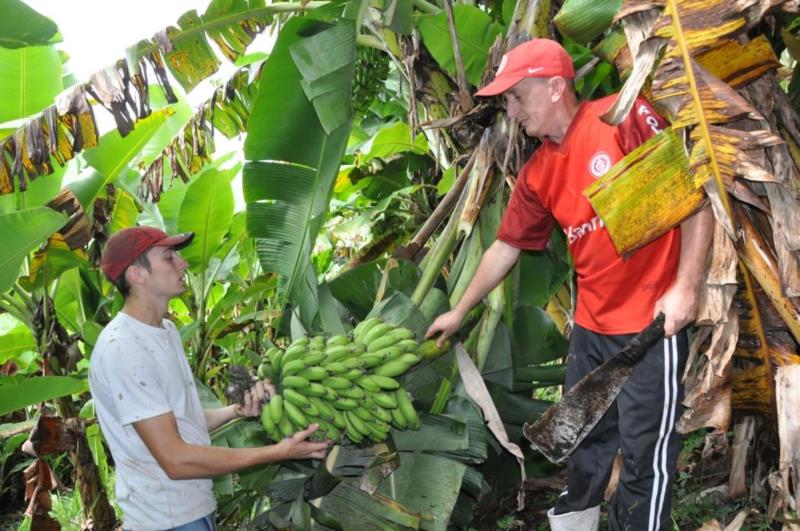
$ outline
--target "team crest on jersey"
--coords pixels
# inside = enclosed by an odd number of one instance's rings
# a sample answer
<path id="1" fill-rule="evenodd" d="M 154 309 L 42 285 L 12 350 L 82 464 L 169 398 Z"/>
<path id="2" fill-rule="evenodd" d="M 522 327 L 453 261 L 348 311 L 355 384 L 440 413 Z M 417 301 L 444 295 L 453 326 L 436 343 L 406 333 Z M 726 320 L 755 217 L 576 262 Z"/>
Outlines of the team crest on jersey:
<path id="1" fill-rule="evenodd" d="M 595 178 L 599 178 L 609 171 L 612 166 L 611 158 L 606 152 L 598 151 L 592 157 L 589 163 L 589 171 Z"/>

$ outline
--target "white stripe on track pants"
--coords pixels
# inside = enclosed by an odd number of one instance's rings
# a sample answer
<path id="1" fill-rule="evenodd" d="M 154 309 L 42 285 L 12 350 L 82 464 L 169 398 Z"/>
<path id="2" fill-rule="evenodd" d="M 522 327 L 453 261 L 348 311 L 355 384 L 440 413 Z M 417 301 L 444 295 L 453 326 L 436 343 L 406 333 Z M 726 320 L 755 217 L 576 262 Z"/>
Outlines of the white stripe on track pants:
<path id="1" fill-rule="evenodd" d="M 618 448 L 622 457 L 622 467 L 618 487 L 609 510 L 609 526 L 610 530 L 655 531 L 669 528 L 671 487 L 681 440 L 673 427 L 682 412 L 683 387 L 681 383 L 688 347 L 686 329 L 674 337 L 658 342 L 635 367 L 615 403 L 569 459 L 567 487 L 555 504 L 555 514 L 578 511 L 601 504 Z M 576 325 L 571 337 L 566 378 L 567 389 L 584 375 L 618 353 L 633 335 L 600 335 Z"/>

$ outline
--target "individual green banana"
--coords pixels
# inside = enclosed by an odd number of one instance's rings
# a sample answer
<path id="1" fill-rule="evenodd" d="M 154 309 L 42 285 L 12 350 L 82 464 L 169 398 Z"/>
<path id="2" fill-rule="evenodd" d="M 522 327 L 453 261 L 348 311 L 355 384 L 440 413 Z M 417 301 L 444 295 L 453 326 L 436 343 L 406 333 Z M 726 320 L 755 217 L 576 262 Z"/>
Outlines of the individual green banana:
<path id="1" fill-rule="evenodd" d="M 396 400 L 392 394 L 381 392 L 376 392 L 371 395 L 371 397 L 377 405 L 387 409 L 393 409 L 397 407 L 397 403 Z"/>
<path id="2" fill-rule="evenodd" d="M 328 387 L 322 386 L 325 390 L 325 394 L 324 399 L 328 401 L 328 402 L 332 402 L 336 400 L 338 397 L 338 395 L 336 391 Z"/>
<path id="3" fill-rule="evenodd" d="M 318 411 L 318 416 L 324 419 L 328 420 L 332 420 L 334 417 L 334 409 L 326 402 L 316 397 L 308 397 L 309 403 L 314 406 L 315 406 Z"/>
<path id="4" fill-rule="evenodd" d="M 333 411 L 334 414 L 333 419 L 333 424 L 337 427 L 341 429 L 346 429 L 346 421 L 343 410 L 341 410 L 334 408 Z"/>
<path id="5" fill-rule="evenodd" d="M 375 354 L 364 354 L 357 358 L 353 358 L 360 360 L 363 368 L 372 368 L 381 364 L 384 362 L 384 357 L 377 353 Z"/>
<path id="6" fill-rule="evenodd" d="M 406 353 L 395 359 L 397 361 L 402 362 L 406 364 L 406 365 L 410 367 L 420 362 L 422 358 L 418 355 L 413 353 Z"/>
<path id="7" fill-rule="evenodd" d="M 365 398 L 365 392 L 361 387 L 357 386 L 352 386 L 347 388 L 337 390 L 337 394 L 341 397 L 350 398 L 358 400 Z"/>
<path id="8" fill-rule="evenodd" d="M 329 376 L 323 379 L 322 379 L 320 383 L 325 386 L 335 390 L 344 389 L 348 388 L 352 386 L 352 382 L 345 378 L 338 376 Z"/>
<path id="9" fill-rule="evenodd" d="M 295 376 L 284 376 L 281 381 L 281 386 L 285 389 L 289 388 L 294 389 L 307 387 L 311 384 L 308 379 L 299 375 Z"/>
<path id="10" fill-rule="evenodd" d="M 398 409 L 404 417 L 408 426 L 413 429 L 418 429 L 420 425 L 420 421 L 417 413 L 414 407 L 410 396 L 405 389 L 400 388 L 396 391 L 395 395 L 398 405 Z"/>
<path id="11" fill-rule="evenodd" d="M 335 361 L 339 361 L 350 356 L 353 352 L 349 345 L 343 345 L 339 346 L 332 346 L 326 347 L 325 351 L 326 357 L 325 362 L 328 363 Z"/>
<path id="12" fill-rule="evenodd" d="M 313 367 L 317 366 L 326 358 L 326 354 L 321 351 L 308 351 L 305 355 L 300 358 L 304 363 L 306 367 Z"/>
<path id="13" fill-rule="evenodd" d="M 282 351 L 279 347 L 273 346 L 268 349 L 265 354 L 270 363 L 274 363 L 274 360 L 278 353 L 282 352 Z"/>
<path id="14" fill-rule="evenodd" d="M 367 332 L 363 333 L 363 337 L 361 342 L 366 345 L 370 345 L 374 340 L 384 335 L 392 330 L 392 326 L 388 324 L 384 323 L 380 323 L 372 328 Z"/>
<path id="15" fill-rule="evenodd" d="M 301 347 L 305 348 L 309 343 L 310 339 L 306 336 L 301 336 L 303 337 L 298 338 L 291 342 L 291 343 L 287 349 L 287 351 L 292 348 L 295 347 Z"/>
<path id="16" fill-rule="evenodd" d="M 375 374 L 372 374 L 371 377 L 376 384 L 380 387 L 385 390 L 394 390 L 400 387 L 398 382 L 393 378 Z"/>
<path id="17" fill-rule="evenodd" d="M 364 436 L 359 432 L 355 429 L 351 423 L 347 422 L 345 432 L 347 436 L 351 441 L 355 443 L 359 443 L 363 441 Z"/>
<path id="18" fill-rule="evenodd" d="M 345 411 L 354 409 L 359 406 L 359 402 L 357 400 L 350 398 L 343 397 L 339 398 L 330 403 L 334 408 L 340 410 Z"/>
<path id="19" fill-rule="evenodd" d="M 378 350 L 373 354 L 380 356 L 384 361 L 390 361 L 404 354 L 404 350 L 395 345 Z"/>
<path id="20" fill-rule="evenodd" d="M 360 378 L 365 373 L 359 368 L 354 368 L 345 373 L 339 376 L 351 381 Z"/>
<path id="21" fill-rule="evenodd" d="M 281 420 L 278 427 L 283 437 L 290 437 L 296 432 L 292 424 L 287 415 L 284 415 Z"/>
<path id="22" fill-rule="evenodd" d="M 261 420 L 262 426 L 265 432 L 269 434 L 273 432 L 276 428 L 276 423 L 272 420 L 269 408 L 267 407 L 263 407 L 261 413 Z"/>
<path id="23" fill-rule="evenodd" d="M 307 351 L 305 347 L 291 347 L 286 350 L 284 355 L 283 362 L 284 366 L 290 362 L 299 359 L 306 354 Z"/>
<path id="24" fill-rule="evenodd" d="M 395 377 L 404 374 L 408 369 L 409 365 L 400 361 L 390 361 L 374 369 L 373 376 Z"/>
<path id="25" fill-rule="evenodd" d="M 381 432 L 385 434 L 389 432 L 391 428 L 389 424 L 382 420 L 378 419 L 370 425 L 372 425 L 372 426 Z"/>
<path id="26" fill-rule="evenodd" d="M 408 426 L 406 419 L 402 412 L 400 412 L 399 408 L 389 410 L 392 417 L 392 424 L 400 430 L 405 430 Z"/>
<path id="27" fill-rule="evenodd" d="M 333 375 L 338 375 L 346 372 L 349 370 L 343 363 L 339 362 L 332 362 L 323 366 L 327 371 Z"/>
<path id="28" fill-rule="evenodd" d="M 431 339 L 420 344 L 416 351 L 416 353 L 423 359 L 428 360 L 432 360 L 437 358 L 450 350 L 451 345 L 449 340 L 446 340 L 441 348 L 437 346 L 437 340 Z"/>
<path id="29" fill-rule="evenodd" d="M 359 357 L 352 357 L 342 361 L 342 365 L 343 365 L 349 370 L 363 367 L 363 360 Z"/>
<path id="30" fill-rule="evenodd" d="M 283 404 L 284 398 L 279 394 L 272 397 L 264 409 L 269 409 L 270 416 L 272 420 L 274 425 L 278 425 L 283 417 Z"/>
<path id="31" fill-rule="evenodd" d="M 405 340 L 414 340 L 414 333 L 410 330 L 406 328 L 400 327 L 402 328 L 396 328 L 388 334 L 397 342 Z"/>
<path id="32" fill-rule="evenodd" d="M 355 380 L 356 384 L 366 391 L 373 393 L 381 392 L 381 388 L 369 375 L 365 375 Z"/>
<path id="33" fill-rule="evenodd" d="M 262 379 L 269 378 L 273 376 L 271 363 L 268 361 L 260 363 L 257 369 L 257 378 Z"/>
<path id="34" fill-rule="evenodd" d="M 353 427 L 355 431 L 365 436 L 370 436 L 371 433 L 364 421 L 360 418 L 352 411 L 346 411 L 345 416 L 349 426 Z"/>
<path id="35" fill-rule="evenodd" d="M 387 423 L 391 422 L 392 418 L 391 414 L 387 410 L 382 407 L 376 405 L 369 409 L 373 416 L 379 420 L 383 422 Z"/>
<path id="36" fill-rule="evenodd" d="M 386 348 L 393 346 L 397 343 L 390 334 L 386 334 L 376 338 L 371 342 L 367 344 L 367 353 L 374 353 Z"/>
<path id="37" fill-rule="evenodd" d="M 272 360 L 272 364 L 274 372 L 277 377 L 281 372 L 283 363 L 283 359 L 285 355 L 285 351 L 281 350 L 274 356 Z"/>
<path id="38" fill-rule="evenodd" d="M 291 402 L 298 407 L 305 407 L 309 403 L 307 398 L 303 395 L 293 389 L 283 389 L 284 405 L 285 409 L 287 403 Z"/>
<path id="39" fill-rule="evenodd" d="M 298 375 L 311 381 L 320 381 L 328 376 L 328 371 L 326 368 L 318 366 L 314 366 L 312 367 L 308 367 L 298 373 Z"/>
<path id="40" fill-rule="evenodd" d="M 415 352 L 418 348 L 418 344 L 415 340 L 411 339 L 405 339 L 396 343 L 395 346 L 401 349 L 406 352 Z"/>
<path id="41" fill-rule="evenodd" d="M 297 390 L 307 397 L 323 397 L 327 394 L 326 388 L 317 382 L 310 382 L 309 387 L 299 388 Z"/>
<path id="42" fill-rule="evenodd" d="M 320 336 L 315 336 L 308 341 L 307 348 L 309 350 L 323 350 L 325 346 L 325 342 L 324 337 Z"/>
<path id="43" fill-rule="evenodd" d="M 349 338 L 345 335 L 336 335 L 328 339 L 325 346 L 341 346 L 348 345 L 350 342 Z"/>
<path id="44" fill-rule="evenodd" d="M 387 438 L 387 434 L 377 429 L 374 424 L 370 423 L 365 423 L 365 425 L 370 432 L 369 437 L 372 441 L 377 442 L 381 442 Z"/>
<path id="45" fill-rule="evenodd" d="M 302 360 L 299 359 L 295 360 L 289 361 L 285 363 L 281 371 L 282 376 L 284 377 L 293 375 L 305 369 L 305 365 Z"/>
<path id="46" fill-rule="evenodd" d="M 368 410 L 363 406 L 359 406 L 351 411 L 354 414 L 364 422 L 373 422 L 376 417 Z"/>
<path id="47" fill-rule="evenodd" d="M 365 320 L 361 322 L 355 327 L 354 332 L 354 337 L 356 341 L 364 342 L 364 336 L 373 328 L 381 323 L 380 319 L 376 317 L 372 317 Z"/>
<path id="48" fill-rule="evenodd" d="M 305 429 L 309 425 L 308 420 L 301 410 L 299 408 L 289 401 L 285 401 L 285 413 L 294 426 L 299 430 Z"/>

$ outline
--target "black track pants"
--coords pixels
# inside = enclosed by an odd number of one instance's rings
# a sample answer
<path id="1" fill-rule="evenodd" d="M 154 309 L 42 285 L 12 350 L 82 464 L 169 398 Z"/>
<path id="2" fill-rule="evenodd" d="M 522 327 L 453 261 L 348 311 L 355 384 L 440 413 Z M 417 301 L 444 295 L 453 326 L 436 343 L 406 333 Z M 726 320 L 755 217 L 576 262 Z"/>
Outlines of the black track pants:
<path id="1" fill-rule="evenodd" d="M 555 504 L 555 515 L 586 509 L 600 504 L 611 473 L 616 453 L 620 450 L 623 463 L 618 487 L 609 512 L 609 528 L 613 530 L 651 531 L 669 529 L 671 487 L 681 440 L 673 426 L 682 413 L 683 388 L 681 381 L 688 349 L 686 329 L 674 337 L 658 342 L 635 367 L 615 403 L 569 459 L 567 487 Z M 601 335 L 576 326 L 571 336 L 565 387 L 570 388 L 587 373 L 618 353 L 633 335 Z"/>

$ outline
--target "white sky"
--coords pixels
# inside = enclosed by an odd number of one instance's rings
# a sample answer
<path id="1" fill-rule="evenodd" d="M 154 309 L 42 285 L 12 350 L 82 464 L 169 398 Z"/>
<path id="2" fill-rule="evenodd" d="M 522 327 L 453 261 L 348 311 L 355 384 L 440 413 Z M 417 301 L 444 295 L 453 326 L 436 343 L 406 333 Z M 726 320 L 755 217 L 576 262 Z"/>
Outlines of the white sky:
<path id="1" fill-rule="evenodd" d="M 200 13 L 204 12 L 209 0 L 123 0 L 24 0 L 29 6 L 55 21 L 59 28 L 64 40 L 59 46 L 70 54 L 70 67 L 80 82 L 87 80 L 91 74 L 125 56 L 125 49 L 142 39 L 147 38 L 169 25 L 174 25 L 182 13 L 194 8 Z"/>
<path id="2" fill-rule="evenodd" d="M 59 28 L 64 41 L 57 45 L 71 56 L 68 66 L 79 82 L 86 82 L 93 73 L 125 57 L 125 49 L 143 39 L 151 38 L 154 34 L 170 25 L 176 25 L 179 17 L 186 11 L 194 9 L 200 14 L 205 11 L 210 0 L 104 0 L 23 0 L 31 7 L 54 21 Z M 210 80 L 197 86 L 186 98 L 194 110 L 211 95 L 214 88 Z M 228 140 L 218 133 L 216 137 L 217 154 L 241 150 L 241 139 Z M 264 33 L 256 38 L 247 51 L 270 51 L 274 36 Z M 225 79 L 231 75 L 236 68 L 223 57 L 219 72 L 211 78 Z M 103 132 L 114 125 L 109 114 L 97 108 L 96 116 Z M 234 181 L 234 191 L 237 212 L 244 206 L 240 183 L 240 175 Z M 179 83 L 172 81 L 173 89 L 180 89 Z"/>

